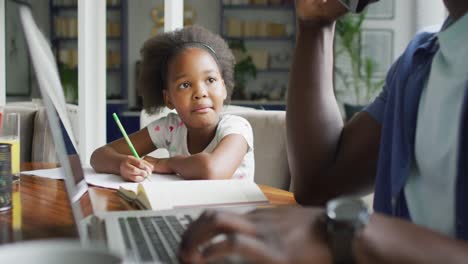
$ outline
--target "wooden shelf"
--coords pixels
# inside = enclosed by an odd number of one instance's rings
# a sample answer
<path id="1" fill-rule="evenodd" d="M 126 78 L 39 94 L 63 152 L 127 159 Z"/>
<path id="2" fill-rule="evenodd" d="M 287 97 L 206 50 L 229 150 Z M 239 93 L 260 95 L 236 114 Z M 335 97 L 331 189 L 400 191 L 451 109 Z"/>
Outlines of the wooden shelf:
<path id="1" fill-rule="evenodd" d="M 233 100 L 229 103 L 235 105 L 239 104 L 246 105 L 285 105 L 286 103 L 286 101 L 282 100 L 275 101 L 263 100 Z"/>
<path id="2" fill-rule="evenodd" d="M 109 73 L 120 73 L 122 71 L 121 68 L 108 68 L 105 70 Z"/>
<path id="3" fill-rule="evenodd" d="M 123 70 L 120 68 L 106 68 L 106 72 L 109 73 L 119 73 Z M 78 71 L 78 68 L 73 68 L 70 70 L 74 71 Z"/>
<path id="4" fill-rule="evenodd" d="M 271 37 L 254 36 L 252 37 L 232 37 L 224 35 L 223 37 L 227 40 L 229 41 L 232 40 L 236 40 L 255 41 L 290 41 L 294 40 L 294 37 L 292 36 Z"/>
<path id="5" fill-rule="evenodd" d="M 223 5 L 223 8 L 227 10 L 275 10 L 289 10 L 293 11 L 294 10 L 294 6 L 290 4 L 286 5 L 249 5 L 244 4 L 240 5 Z"/>
<path id="6" fill-rule="evenodd" d="M 257 73 L 289 73 L 290 69 L 288 68 L 271 68 L 267 69 L 257 69 Z"/>
<path id="7" fill-rule="evenodd" d="M 236 105 L 241 106 L 252 107 L 257 109 L 266 110 L 277 110 L 282 111 L 286 110 L 286 101 L 282 100 L 278 101 L 258 100 L 234 100 L 229 103 L 232 105 Z"/>
<path id="8" fill-rule="evenodd" d="M 76 37 L 57 37 L 53 38 L 53 41 L 76 41 L 79 39 Z M 107 40 L 110 41 L 121 41 L 121 38 L 119 37 L 108 37 Z"/>
<path id="9" fill-rule="evenodd" d="M 54 5 L 56 6 L 52 6 L 53 11 L 77 11 L 78 6 L 76 5 Z M 105 8 L 109 11 L 120 11 L 121 7 L 121 5 L 110 5 L 112 6 L 108 6 Z"/>

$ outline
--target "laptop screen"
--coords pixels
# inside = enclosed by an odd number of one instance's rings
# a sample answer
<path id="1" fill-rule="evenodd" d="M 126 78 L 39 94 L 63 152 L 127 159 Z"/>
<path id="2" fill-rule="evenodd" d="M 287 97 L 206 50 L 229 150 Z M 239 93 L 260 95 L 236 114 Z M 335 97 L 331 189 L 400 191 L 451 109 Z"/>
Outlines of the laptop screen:
<path id="1" fill-rule="evenodd" d="M 25 5 L 19 7 L 21 20 L 29 51 L 31 57 L 43 100 L 53 140 L 59 161 L 63 170 L 66 190 L 70 201 L 76 225 L 85 217 L 93 213 L 92 204 L 89 195 L 76 145 L 67 114 L 65 100 L 57 69 L 57 66 L 50 47 L 42 33 L 37 26 L 33 18 L 30 8 Z M 76 231 L 80 232 L 79 227 Z"/>

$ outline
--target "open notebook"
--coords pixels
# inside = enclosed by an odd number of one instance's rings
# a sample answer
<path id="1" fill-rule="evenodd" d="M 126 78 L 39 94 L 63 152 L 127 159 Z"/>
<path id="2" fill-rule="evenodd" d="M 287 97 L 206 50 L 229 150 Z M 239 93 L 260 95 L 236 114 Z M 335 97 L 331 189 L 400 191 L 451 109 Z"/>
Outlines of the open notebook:
<path id="1" fill-rule="evenodd" d="M 152 182 L 146 181 L 137 185 L 121 185 L 118 192 L 121 197 L 133 203 L 140 208 L 144 209 L 159 210 L 199 207 L 226 206 L 237 205 L 257 205 L 268 204 L 269 202 L 260 189 L 256 184 L 250 181 L 234 179 L 235 180 L 202 180 L 182 181 L 160 182 Z"/>

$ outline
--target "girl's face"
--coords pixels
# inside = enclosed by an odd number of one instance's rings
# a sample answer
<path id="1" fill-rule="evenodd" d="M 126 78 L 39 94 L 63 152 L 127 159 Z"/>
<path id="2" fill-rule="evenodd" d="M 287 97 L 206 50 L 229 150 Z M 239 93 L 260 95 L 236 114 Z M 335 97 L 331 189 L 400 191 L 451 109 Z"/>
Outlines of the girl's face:
<path id="1" fill-rule="evenodd" d="M 206 128 L 216 126 L 219 120 L 219 113 L 221 112 L 227 93 L 223 79 L 215 60 L 209 52 L 201 48 L 190 47 L 175 56 L 170 62 L 168 66 L 167 86 L 163 91 L 166 104 L 170 109 L 175 109 L 182 120 L 188 128 Z"/>

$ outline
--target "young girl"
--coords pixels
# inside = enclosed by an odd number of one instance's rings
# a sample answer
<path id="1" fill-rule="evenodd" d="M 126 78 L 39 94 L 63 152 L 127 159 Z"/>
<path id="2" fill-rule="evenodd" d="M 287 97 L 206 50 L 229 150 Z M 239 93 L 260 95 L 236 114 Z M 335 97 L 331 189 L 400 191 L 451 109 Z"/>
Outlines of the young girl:
<path id="1" fill-rule="evenodd" d="M 166 148 L 170 154 L 170 158 L 160 159 L 147 156 L 140 160 L 132 156 L 129 147 L 123 138 L 110 143 L 94 151 L 91 158 L 91 164 L 97 172 L 120 174 L 126 180 L 138 182 L 151 172 L 162 173 L 175 173 L 186 179 L 208 179 L 247 178 L 253 180 L 254 168 L 253 143 L 253 133 L 250 125 L 245 119 L 233 115 L 221 114 L 224 102 L 229 100 L 234 85 L 233 76 L 234 58 L 230 49 L 222 38 L 199 26 L 190 26 L 177 31 L 161 34 L 146 41 L 141 51 L 142 59 L 138 84 L 143 100 L 144 109 L 149 113 L 154 113 L 165 106 L 176 110 L 177 114 L 171 113 L 129 136 L 138 154 L 142 157 L 158 148 Z"/>

